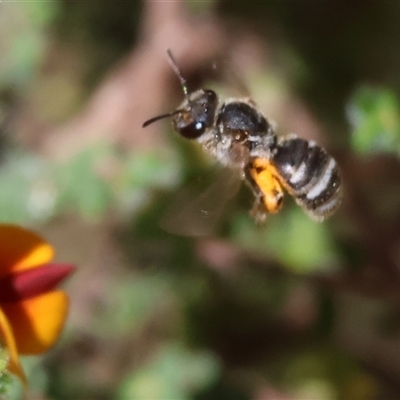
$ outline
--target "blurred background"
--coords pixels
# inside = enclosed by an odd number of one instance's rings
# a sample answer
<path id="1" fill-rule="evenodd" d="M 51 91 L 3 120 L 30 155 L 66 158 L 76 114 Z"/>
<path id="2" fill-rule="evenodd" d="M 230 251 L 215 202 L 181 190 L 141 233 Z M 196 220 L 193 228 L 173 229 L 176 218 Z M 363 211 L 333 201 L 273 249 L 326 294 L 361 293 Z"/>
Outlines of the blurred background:
<path id="1" fill-rule="evenodd" d="M 354 400 L 400 398 L 400 102 L 400 2 L 282 1 L 209 0 L 201 1 L 140 1 L 118 2 L 56 0 L 49 2 L 1 2 L 0 9 L 0 221 L 23 224 L 39 232 L 56 248 L 58 261 L 74 262 L 80 268 L 66 286 L 72 300 L 70 316 L 61 341 L 46 357 L 25 359 L 33 399 L 301 400 L 349 399 Z M 217 168 L 196 145 L 177 136 L 166 119 L 142 130 L 144 120 L 175 109 L 182 99 L 182 91 L 165 55 L 170 47 L 192 90 L 207 85 L 225 96 L 241 95 L 236 77 L 243 81 L 266 116 L 277 123 L 279 135 L 292 132 L 321 144 L 337 159 L 344 176 L 345 197 L 339 212 L 321 225 L 310 220 L 288 196 L 281 214 L 270 217 L 262 228 L 255 225 L 248 213 L 253 201 L 250 191 L 243 186 L 207 237 L 182 237 L 168 233 L 159 226 L 184 189 L 194 196 L 212 183 Z M 19 398 L 15 383 L 10 383 L 4 390 L 10 398 Z M 226 196 L 227 186 L 214 198 Z M 175 217 L 168 215 L 169 226 Z"/>

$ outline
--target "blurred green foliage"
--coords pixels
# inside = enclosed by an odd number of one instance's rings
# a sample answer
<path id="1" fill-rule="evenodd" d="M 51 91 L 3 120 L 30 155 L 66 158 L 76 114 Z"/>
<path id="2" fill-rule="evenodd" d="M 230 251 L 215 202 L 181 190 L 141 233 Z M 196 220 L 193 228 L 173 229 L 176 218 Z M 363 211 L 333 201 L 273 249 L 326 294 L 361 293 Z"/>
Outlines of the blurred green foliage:
<path id="1" fill-rule="evenodd" d="M 6 349 L 1 349 L 0 358 L 0 396 L 2 396 L 7 395 L 7 396 L 11 395 L 10 399 L 11 398 L 15 398 L 15 396 L 13 396 L 12 391 L 17 391 L 18 389 L 17 385 L 13 386 L 12 385 L 12 381 L 13 379 L 6 371 L 8 357 L 8 353 L 4 350 Z"/>
<path id="2" fill-rule="evenodd" d="M 352 144 L 352 148 L 356 151 L 362 154 L 375 153 L 389 153 L 400 154 L 400 103 L 397 95 L 395 91 L 390 89 L 369 87 L 364 86 L 357 89 L 350 100 L 347 110 L 349 120 L 353 129 L 351 137 Z"/>
<path id="3" fill-rule="evenodd" d="M 127 277 L 122 281 L 119 280 L 114 283 L 112 290 L 115 294 L 110 305 L 105 311 L 103 315 L 103 319 L 95 321 L 92 329 L 96 331 L 100 337 L 110 338 L 114 336 L 116 331 L 120 334 L 140 335 L 144 331 L 151 320 L 160 308 L 165 309 L 176 306 L 176 299 L 172 292 L 170 277 L 165 274 L 154 275 L 135 279 Z M 103 320 L 105 320 L 109 322 L 108 326 L 104 326 Z"/>
<path id="4" fill-rule="evenodd" d="M 324 224 L 315 223 L 299 209 L 287 206 L 287 210 L 282 215 L 272 216 L 269 218 L 265 227 L 257 229 L 251 219 L 247 218 L 241 218 L 235 221 L 232 237 L 237 243 L 254 252 L 261 252 L 278 260 L 290 271 L 295 273 L 330 272 L 334 271 L 340 262 L 329 228 Z"/>
<path id="5" fill-rule="evenodd" d="M 178 160 L 169 150 L 135 154 L 118 152 L 114 146 L 101 143 L 81 152 L 64 164 L 51 163 L 33 154 L 19 150 L 9 151 L 2 164 L 3 174 L 0 175 L 0 185 L 6 189 L 0 199 L 0 219 L 5 222 L 15 223 L 38 222 L 44 223 L 58 214 L 68 212 L 77 213 L 87 220 L 100 220 L 108 210 L 116 208 L 121 216 L 134 213 L 146 204 L 153 190 L 167 189 L 177 183 L 181 174 Z"/>
<path id="6" fill-rule="evenodd" d="M 286 381 L 285 385 L 295 392 L 299 396 L 305 398 L 336 399 L 340 398 L 364 398 L 362 394 L 353 393 L 351 397 L 346 393 L 360 379 L 365 379 L 366 383 L 373 385 L 373 381 L 367 375 L 360 371 L 351 359 L 342 354 L 339 354 L 335 348 L 316 348 L 305 352 L 301 352 L 286 365 L 282 380 Z M 372 394 L 372 390 L 368 395 Z"/>
<path id="7" fill-rule="evenodd" d="M 60 4 L 59 2 L 50 2 L 45 6 L 39 2 L 16 3 L 12 3 L 2 2 L 0 12 L 0 48 L 2 56 L 2 61 L 0 65 L 0 87 L 18 87 L 22 89 L 22 86 L 28 84 L 39 67 L 47 47 L 47 34 L 46 29 L 57 14 Z"/>
<path id="8" fill-rule="evenodd" d="M 213 354 L 193 352 L 179 344 L 169 344 L 167 347 L 159 350 L 153 356 L 153 360 L 148 366 L 144 366 L 138 374 L 135 370 L 131 377 L 126 377 L 125 381 L 122 385 L 117 399 L 127 399 L 138 400 L 146 398 L 163 399 L 189 400 L 200 389 L 205 389 L 218 377 L 220 369 L 218 362 Z"/>

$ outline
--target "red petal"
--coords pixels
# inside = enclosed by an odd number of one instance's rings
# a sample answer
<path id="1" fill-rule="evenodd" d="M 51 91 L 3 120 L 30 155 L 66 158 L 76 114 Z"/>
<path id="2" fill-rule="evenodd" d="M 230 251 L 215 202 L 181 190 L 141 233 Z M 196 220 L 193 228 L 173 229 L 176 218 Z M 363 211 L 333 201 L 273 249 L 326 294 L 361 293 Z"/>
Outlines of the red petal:
<path id="1" fill-rule="evenodd" d="M 46 264 L 36 268 L 10 274 L 0 278 L 0 303 L 13 302 L 33 297 L 52 290 L 64 279 L 72 273 L 76 268 L 70 264 Z"/>

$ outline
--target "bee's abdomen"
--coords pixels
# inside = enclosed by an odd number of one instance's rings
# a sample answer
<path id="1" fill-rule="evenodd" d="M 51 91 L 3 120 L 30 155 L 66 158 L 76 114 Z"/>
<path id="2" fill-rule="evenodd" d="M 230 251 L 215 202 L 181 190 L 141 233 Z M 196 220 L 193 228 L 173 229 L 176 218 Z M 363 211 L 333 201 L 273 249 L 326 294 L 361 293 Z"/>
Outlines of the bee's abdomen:
<path id="1" fill-rule="evenodd" d="M 336 161 L 326 153 L 324 149 L 311 142 L 298 138 L 292 138 L 283 141 L 277 147 L 273 156 L 273 162 L 282 179 L 282 184 L 293 196 L 299 205 L 301 205 L 310 216 L 318 220 L 321 220 L 333 213 L 339 205 L 341 200 L 341 175 Z"/>

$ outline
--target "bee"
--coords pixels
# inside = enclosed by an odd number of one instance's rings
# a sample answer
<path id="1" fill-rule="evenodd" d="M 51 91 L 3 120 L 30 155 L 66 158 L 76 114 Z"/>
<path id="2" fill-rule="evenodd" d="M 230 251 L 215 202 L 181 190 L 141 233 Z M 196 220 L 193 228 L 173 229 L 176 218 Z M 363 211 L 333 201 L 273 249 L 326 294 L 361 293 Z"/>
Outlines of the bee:
<path id="1" fill-rule="evenodd" d="M 189 93 L 187 83 L 180 70 L 177 63 L 169 49 L 168 56 L 171 65 L 180 82 L 184 97 L 183 101 L 176 110 L 152 118 L 143 123 L 143 127 L 164 118 L 172 118 L 173 129 L 185 138 L 197 141 L 205 151 L 225 166 L 239 171 L 241 177 L 252 189 L 255 199 L 251 214 L 258 223 L 263 223 L 269 214 L 277 213 L 283 206 L 284 191 L 288 192 L 309 216 L 315 220 L 321 221 L 333 214 L 339 206 L 342 198 L 342 180 L 337 162 L 325 150 L 313 141 L 308 141 L 292 135 L 278 139 L 273 125 L 261 112 L 251 98 L 229 98 L 222 102 L 214 90 L 200 89 Z"/>

